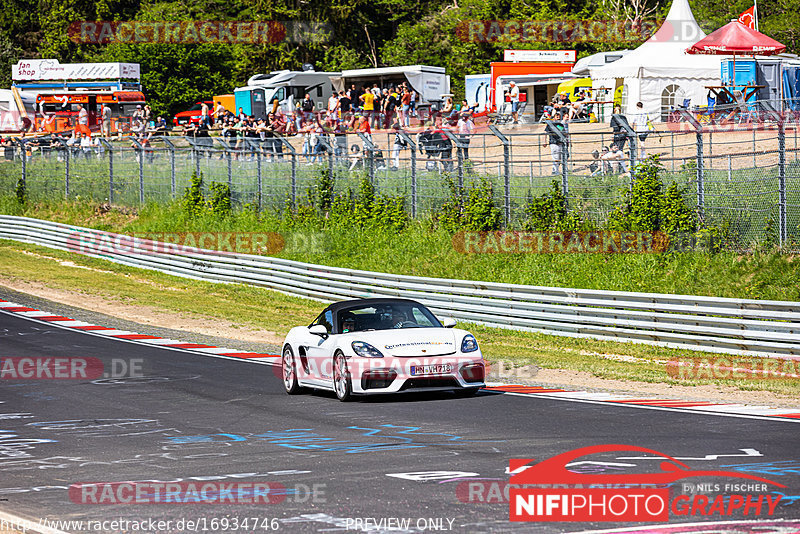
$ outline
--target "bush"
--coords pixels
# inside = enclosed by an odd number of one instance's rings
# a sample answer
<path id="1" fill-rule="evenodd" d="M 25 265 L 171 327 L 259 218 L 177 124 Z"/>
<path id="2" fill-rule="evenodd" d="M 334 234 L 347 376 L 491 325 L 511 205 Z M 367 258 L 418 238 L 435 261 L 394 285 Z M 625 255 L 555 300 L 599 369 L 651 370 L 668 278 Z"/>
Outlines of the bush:
<path id="1" fill-rule="evenodd" d="M 567 201 L 557 180 L 553 180 L 550 191 L 536 198 L 532 197 L 529 193 L 524 210 L 526 218 L 522 228 L 528 231 L 569 231 L 586 232 L 596 230 L 595 225 L 582 217 L 579 210 L 568 211 Z"/>
<path id="2" fill-rule="evenodd" d="M 625 202 L 614 210 L 609 217 L 609 229 L 623 231 L 653 232 L 660 231 L 673 235 L 677 233 L 694 233 L 697 228 L 697 215 L 687 204 L 684 198 L 684 193 L 675 183 L 671 183 L 665 191 L 659 175 L 663 169 L 657 156 L 651 156 L 634 168 L 634 182 L 631 188 L 625 195 Z"/>
<path id="3" fill-rule="evenodd" d="M 220 217 L 226 217 L 230 215 L 232 210 L 231 195 L 231 189 L 229 183 L 212 182 L 210 186 L 211 198 L 208 202 L 212 213 Z"/>
<path id="4" fill-rule="evenodd" d="M 183 206 L 185 211 L 190 218 L 197 218 L 204 210 L 205 204 L 203 192 L 203 175 L 193 172 L 191 178 L 191 185 L 185 189 L 183 200 Z"/>
<path id="5" fill-rule="evenodd" d="M 472 182 L 470 186 L 466 188 L 459 187 L 453 179 L 449 177 L 444 178 L 450 194 L 435 216 L 435 220 L 449 233 L 455 233 L 460 230 L 473 231 L 489 231 L 501 229 L 502 223 L 502 212 L 495 204 L 493 186 L 488 179 L 482 178 L 477 182 Z"/>

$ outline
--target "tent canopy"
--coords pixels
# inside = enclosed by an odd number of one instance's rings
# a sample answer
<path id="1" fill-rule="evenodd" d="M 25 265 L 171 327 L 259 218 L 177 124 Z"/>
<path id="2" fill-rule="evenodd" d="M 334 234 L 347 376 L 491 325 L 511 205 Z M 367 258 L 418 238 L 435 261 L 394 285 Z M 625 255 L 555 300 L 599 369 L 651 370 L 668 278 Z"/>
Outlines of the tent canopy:
<path id="1" fill-rule="evenodd" d="M 666 19 L 657 32 L 643 44 L 617 61 L 605 66 L 590 69 L 592 79 L 628 78 L 637 77 L 665 77 L 696 79 L 707 79 L 713 76 L 719 77 L 720 59 L 706 56 L 691 55 L 686 53 L 687 48 L 706 36 L 696 21 L 687 0 L 674 0 Z"/>
<path id="2" fill-rule="evenodd" d="M 766 35 L 750 28 L 739 22 L 734 20 L 699 41 L 688 48 L 687 52 L 691 54 L 746 54 L 750 55 L 755 54 L 767 55 L 778 54 L 786 50 L 786 46 Z"/>

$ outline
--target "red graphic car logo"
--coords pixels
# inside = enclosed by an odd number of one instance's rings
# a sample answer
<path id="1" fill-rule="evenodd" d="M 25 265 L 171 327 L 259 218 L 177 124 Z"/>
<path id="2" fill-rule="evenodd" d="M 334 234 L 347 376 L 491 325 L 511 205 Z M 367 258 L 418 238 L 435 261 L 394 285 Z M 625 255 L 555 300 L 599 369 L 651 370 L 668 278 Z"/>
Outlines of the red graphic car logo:
<path id="1" fill-rule="evenodd" d="M 509 484 L 583 484 L 610 484 L 641 485 L 668 484 L 682 479 L 694 477 L 729 477 L 742 478 L 767 483 L 785 489 L 785 485 L 763 478 L 739 472 L 718 470 L 694 470 L 676 459 L 654 450 L 641 447 L 616 444 L 608 444 L 578 448 L 531 465 L 532 459 L 515 459 L 510 461 L 511 472 L 517 472 L 520 468 L 527 467 L 510 478 Z M 592 454 L 617 451 L 650 453 L 665 459 L 659 466 L 662 472 L 654 473 L 628 474 L 588 474 L 576 473 L 567 469 L 567 465 L 577 458 Z"/>

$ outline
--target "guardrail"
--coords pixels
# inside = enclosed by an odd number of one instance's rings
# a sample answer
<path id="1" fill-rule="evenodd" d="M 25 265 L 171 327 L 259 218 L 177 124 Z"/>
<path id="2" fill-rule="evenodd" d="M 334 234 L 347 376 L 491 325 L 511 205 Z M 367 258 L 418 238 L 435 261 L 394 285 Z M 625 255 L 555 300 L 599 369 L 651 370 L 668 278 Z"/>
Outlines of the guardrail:
<path id="1" fill-rule="evenodd" d="M 725 353 L 762 355 L 792 358 L 800 356 L 800 302 L 772 301 L 543 287 L 398 275 L 329 267 L 270 257 L 202 250 L 185 250 L 169 254 L 146 244 L 154 242 L 138 240 L 139 246 L 124 250 L 98 244 L 110 244 L 126 236 L 30 218 L 0 215 L 0 237 L 106 259 L 117 263 L 205 281 L 257 285 L 293 295 L 327 301 L 382 296 L 400 296 L 420 301 L 439 314 L 485 325 L 566 336 L 653 344 L 686 349 Z"/>

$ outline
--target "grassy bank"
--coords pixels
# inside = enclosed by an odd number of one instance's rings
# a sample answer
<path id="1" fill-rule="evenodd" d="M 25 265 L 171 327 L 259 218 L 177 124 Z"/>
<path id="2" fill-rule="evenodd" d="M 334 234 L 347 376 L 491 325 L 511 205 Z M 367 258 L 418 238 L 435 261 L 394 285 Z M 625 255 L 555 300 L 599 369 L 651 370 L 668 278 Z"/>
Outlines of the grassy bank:
<path id="1" fill-rule="evenodd" d="M 29 203 L 22 207 L 12 198 L 0 198 L 0 212 L 39 218 L 122 233 L 145 232 L 194 232 L 207 231 L 278 232 L 287 237 L 287 243 L 307 243 L 309 247 L 289 246 L 276 255 L 284 258 L 341 267 L 432 277 L 455 278 L 534 285 L 609 290 L 685 294 L 740 298 L 800 301 L 800 270 L 797 257 L 762 251 L 746 255 L 732 252 L 708 253 L 697 252 L 658 254 L 462 254 L 454 248 L 450 234 L 427 221 L 412 221 L 404 230 L 394 231 L 372 228 L 321 228 L 319 222 L 289 223 L 273 214 L 244 212 L 220 218 L 207 213 L 194 218 L 189 218 L 179 204 L 169 206 L 149 205 L 139 210 L 116 208 L 104 213 L 92 202 Z"/>
<path id="2" fill-rule="evenodd" d="M 110 301 L 142 306 L 205 319 L 211 324 L 215 322 L 259 328 L 284 335 L 290 327 L 310 322 L 319 311 L 321 304 L 259 288 L 229 284 L 216 284 L 179 278 L 156 272 L 141 270 L 75 254 L 0 239 L 0 279 L 34 282 L 56 289 L 106 298 Z M 746 391 L 765 391 L 796 398 L 800 393 L 800 380 L 689 380 L 673 378 L 667 373 L 666 362 L 676 358 L 699 357 L 705 354 L 652 346 L 561 337 L 491 328 L 475 325 L 462 325 L 472 330 L 478 338 L 487 359 L 491 362 L 502 362 L 505 367 L 535 365 L 545 369 L 562 369 L 574 373 L 583 372 L 598 378 L 682 386 L 704 385 L 727 386 Z"/>

